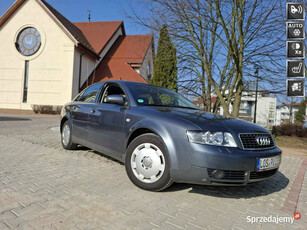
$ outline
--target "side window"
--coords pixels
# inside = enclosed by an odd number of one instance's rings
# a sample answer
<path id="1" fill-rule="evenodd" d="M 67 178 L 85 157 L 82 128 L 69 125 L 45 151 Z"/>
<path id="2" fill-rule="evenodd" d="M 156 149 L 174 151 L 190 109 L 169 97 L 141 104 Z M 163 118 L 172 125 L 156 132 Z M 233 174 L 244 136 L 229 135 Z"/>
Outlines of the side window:
<path id="1" fill-rule="evenodd" d="M 79 99 L 78 101 L 84 102 L 91 103 L 95 102 L 95 99 L 98 92 L 101 86 L 101 84 L 96 84 L 94 85 L 93 85 L 86 89 L 85 91 Z"/>
<path id="2" fill-rule="evenodd" d="M 80 101 L 80 99 L 82 96 L 85 90 L 84 90 L 78 94 L 73 100 L 74 101 Z"/>
<path id="3" fill-rule="evenodd" d="M 112 95 L 122 95 L 125 99 L 126 97 L 126 96 L 124 92 L 119 86 L 115 85 L 111 85 L 107 86 L 103 94 L 102 100 L 101 101 L 102 103 L 106 103 L 107 96 Z"/>

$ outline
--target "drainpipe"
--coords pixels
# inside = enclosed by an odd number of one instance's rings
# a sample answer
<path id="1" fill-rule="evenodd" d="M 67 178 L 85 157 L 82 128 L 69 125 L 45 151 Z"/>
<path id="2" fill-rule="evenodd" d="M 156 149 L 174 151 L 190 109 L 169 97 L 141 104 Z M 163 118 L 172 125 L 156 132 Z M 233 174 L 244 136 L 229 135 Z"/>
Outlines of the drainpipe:
<path id="1" fill-rule="evenodd" d="M 78 93 L 82 92 L 81 91 L 81 84 L 82 70 L 82 59 L 84 54 L 85 56 L 85 53 L 81 53 L 80 56 L 79 71 L 79 76 L 78 89 Z"/>

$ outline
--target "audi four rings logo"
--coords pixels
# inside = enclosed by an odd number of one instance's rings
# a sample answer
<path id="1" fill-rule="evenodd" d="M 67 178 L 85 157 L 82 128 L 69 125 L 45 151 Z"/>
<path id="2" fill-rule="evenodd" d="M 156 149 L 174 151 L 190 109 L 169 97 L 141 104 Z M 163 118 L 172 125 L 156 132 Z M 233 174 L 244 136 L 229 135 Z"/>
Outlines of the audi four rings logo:
<path id="1" fill-rule="evenodd" d="M 271 141 L 270 141 L 269 137 L 262 136 L 258 136 L 257 138 L 256 136 L 256 141 L 258 145 L 263 146 L 270 145 Z"/>

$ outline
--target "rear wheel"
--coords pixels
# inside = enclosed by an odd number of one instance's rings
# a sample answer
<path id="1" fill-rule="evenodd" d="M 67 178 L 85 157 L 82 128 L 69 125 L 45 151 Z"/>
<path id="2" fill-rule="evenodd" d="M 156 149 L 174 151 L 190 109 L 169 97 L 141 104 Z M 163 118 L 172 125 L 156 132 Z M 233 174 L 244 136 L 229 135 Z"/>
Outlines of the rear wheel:
<path id="1" fill-rule="evenodd" d="M 126 153 L 125 166 L 128 176 L 133 183 L 137 186 L 143 189 L 153 191 L 160 191 L 165 189 L 172 184 L 172 180 L 170 176 L 169 162 L 167 154 L 161 138 L 154 134 L 149 133 L 141 135 L 132 141 L 128 148 Z"/>
<path id="2" fill-rule="evenodd" d="M 77 144 L 72 142 L 72 131 L 71 126 L 68 120 L 63 124 L 62 128 L 61 137 L 61 141 L 63 148 L 68 150 L 72 150 L 77 148 Z"/>

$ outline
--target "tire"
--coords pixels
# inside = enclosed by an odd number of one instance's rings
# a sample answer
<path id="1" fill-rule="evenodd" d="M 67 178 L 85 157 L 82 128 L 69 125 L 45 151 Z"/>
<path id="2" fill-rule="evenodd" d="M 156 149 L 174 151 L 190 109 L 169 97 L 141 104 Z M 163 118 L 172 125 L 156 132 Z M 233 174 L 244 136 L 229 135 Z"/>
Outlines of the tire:
<path id="1" fill-rule="evenodd" d="M 72 133 L 72 129 L 71 125 L 69 121 L 66 121 L 63 125 L 61 131 L 62 129 L 61 136 L 61 141 L 63 148 L 69 150 L 73 150 L 77 148 L 77 144 L 72 142 L 72 138 L 71 133 Z"/>
<path id="2" fill-rule="evenodd" d="M 161 191 L 165 189 L 170 186 L 173 182 L 170 176 L 170 167 L 168 156 L 165 148 L 163 142 L 160 137 L 152 133 L 148 133 L 139 136 L 132 141 L 128 148 L 126 152 L 125 165 L 126 171 L 129 178 L 135 185 L 142 189 L 152 191 Z"/>

